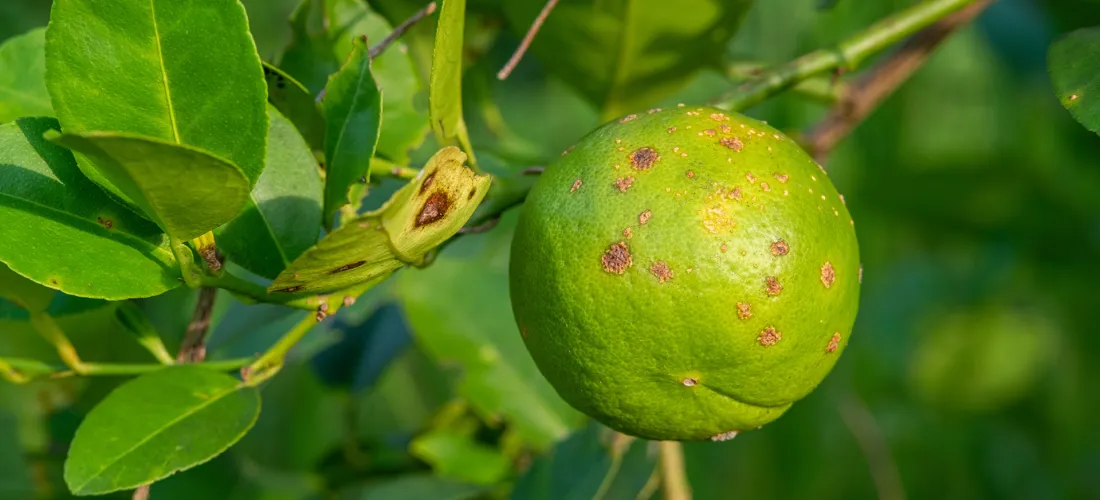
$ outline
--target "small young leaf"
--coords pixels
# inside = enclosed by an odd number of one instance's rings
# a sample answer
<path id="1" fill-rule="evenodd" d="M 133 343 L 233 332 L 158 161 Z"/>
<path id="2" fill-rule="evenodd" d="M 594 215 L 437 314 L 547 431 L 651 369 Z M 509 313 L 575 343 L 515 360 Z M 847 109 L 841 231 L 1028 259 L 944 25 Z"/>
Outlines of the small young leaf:
<path id="1" fill-rule="evenodd" d="M 263 68 L 268 90 L 268 101 L 284 116 L 292 122 L 311 148 L 318 151 L 323 150 L 324 130 L 324 120 L 316 99 L 304 85 L 278 68 L 264 62 Z M 266 163 L 265 169 L 273 166 L 270 157 Z M 272 154 L 269 134 L 268 143 L 268 155 Z M 269 120 L 273 118 L 269 111 Z"/>
<path id="2" fill-rule="evenodd" d="M 1059 100 L 1075 119 L 1092 132 L 1100 133 L 1100 26 L 1074 31 L 1057 40 L 1050 48 L 1048 58 L 1048 66 L 1052 82 Z"/>
<path id="3" fill-rule="evenodd" d="M 165 247 L 166 239 L 156 226 L 110 200 L 105 194 L 80 173 L 71 152 L 42 138 L 45 132 L 59 128 L 57 121 L 51 118 L 22 118 L 13 123 L 0 125 L 0 221 L 0 259 L 19 274 L 45 286 L 78 296 L 117 300 L 157 295 L 180 285 L 179 275 L 172 253 Z"/>
<path id="4" fill-rule="evenodd" d="M 371 158 L 374 154 L 381 126 L 382 112 L 382 95 L 375 82 L 371 70 L 371 62 L 365 38 L 356 38 L 351 55 L 341 70 L 330 78 L 325 90 L 325 97 L 322 103 L 326 123 L 325 144 L 326 172 L 323 215 L 326 226 L 332 224 L 334 215 L 339 208 L 349 203 L 348 193 L 352 186 L 369 178 Z"/>
<path id="5" fill-rule="evenodd" d="M 317 244 L 304 253 L 276 278 L 268 288 L 268 292 L 299 293 L 325 293 L 343 289 L 384 277 L 406 264 L 395 258 L 386 234 L 378 218 L 360 217 L 331 232 Z"/>
<path id="6" fill-rule="evenodd" d="M 39 312 L 47 309 L 56 293 L 56 290 L 42 286 L 19 275 L 0 262 L 0 298 L 8 299 L 20 307 L 32 312 Z"/>
<path id="7" fill-rule="evenodd" d="M 45 85 L 45 28 L 39 28 L 6 40 L 0 47 L 0 123 L 5 123 L 26 116 L 48 116 L 53 114 L 53 110 L 48 92 Z"/>
<path id="8" fill-rule="evenodd" d="M 203 149 L 238 166 L 252 186 L 263 171 L 267 122 L 265 109 L 266 91 L 259 57 L 249 30 L 245 10 L 238 1 L 121 0 L 106 2 L 94 0 L 55 0 L 46 34 L 47 86 L 65 133 L 81 133 L 105 131 L 130 133 Z M 120 197 L 126 194 L 107 183 L 105 187 Z M 102 184 L 105 178 L 88 175 Z"/>
<path id="9" fill-rule="evenodd" d="M 316 161 L 308 146 L 292 124 L 273 107 L 269 107 L 270 125 L 266 159 L 267 166 L 253 190 L 243 211 L 233 220 L 216 231 L 218 248 L 231 260 L 260 276 L 274 278 L 294 260 L 315 243 L 320 235 L 322 184 Z"/>
<path id="10" fill-rule="evenodd" d="M 221 225 L 235 217 L 241 210 L 248 198 L 249 188 L 248 180 L 235 165 L 198 149 L 149 138 L 120 133 L 96 132 L 83 134 L 50 132 L 46 138 L 95 159 L 96 169 L 113 185 L 119 189 L 167 233 L 183 241 L 195 238 Z"/>
<path id="11" fill-rule="evenodd" d="M 222 453 L 243 436 L 255 422 L 261 408 L 258 389 L 242 386 L 235 378 L 195 365 L 179 365 L 144 375 L 118 387 L 93 409 L 82 422 L 72 442 L 65 465 L 64 478 L 71 492 L 77 495 L 94 495 L 138 487 L 201 464 Z"/>
<path id="12" fill-rule="evenodd" d="M 492 485 L 498 483 L 508 474 L 510 467 L 508 459 L 497 449 L 475 441 L 472 437 L 443 429 L 419 436 L 412 441 L 409 447 L 411 454 L 431 465 L 437 475 L 476 484 Z"/>
<path id="13" fill-rule="evenodd" d="M 469 219 L 488 192 L 492 177 L 485 175 L 477 175 L 463 164 L 468 156 L 456 147 L 450 146 L 440 150 L 428 161 L 419 176 L 400 190 L 384 209 L 382 220 L 396 254 L 408 262 L 417 262 L 430 250 L 455 235 Z"/>

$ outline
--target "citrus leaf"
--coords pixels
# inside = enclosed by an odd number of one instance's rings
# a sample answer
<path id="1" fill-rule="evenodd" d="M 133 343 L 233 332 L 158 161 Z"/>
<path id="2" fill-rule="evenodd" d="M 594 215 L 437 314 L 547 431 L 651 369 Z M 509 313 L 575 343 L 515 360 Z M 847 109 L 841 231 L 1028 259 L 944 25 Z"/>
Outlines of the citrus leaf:
<path id="1" fill-rule="evenodd" d="M 462 483 L 442 478 L 429 474 L 409 474 L 390 480 L 350 490 L 340 496 L 340 500 L 420 500 L 424 499 L 441 500 L 466 500 L 481 497 L 486 491 L 486 487 Z"/>
<path id="2" fill-rule="evenodd" d="M 324 87 L 330 75 L 336 72 L 351 52 L 356 35 L 365 35 L 368 41 L 380 41 L 392 31 L 392 26 L 380 15 L 372 11 L 360 0 L 304 0 L 291 18 L 292 40 L 280 62 L 280 67 L 303 83 L 310 92 L 319 92 Z M 385 124 L 379 135 L 376 154 L 402 165 L 409 163 L 408 151 L 421 143 L 429 126 L 426 114 L 417 109 L 413 102 L 414 97 L 423 87 L 403 41 L 396 41 L 384 52 L 373 59 L 371 69 L 375 81 L 383 93 L 383 120 Z"/>
<path id="3" fill-rule="evenodd" d="M 225 451 L 250 429 L 259 415 L 260 401 L 258 389 L 243 386 L 233 377 L 194 365 L 171 366 L 139 377 L 120 386 L 89 412 L 76 432 L 65 463 L 64 478 L 71 492 L 77 495 L 94 495 L 138 487 L 201 464 Z"/>
<path id="4" fill-rule="evenodd" d="M 597 2 L 590 0 L 565 0 L 558 4 L 545 21 L 530 49 L 548 71 L 566 81 L 601 111 L 605 120 L 648 107 L 682 87 L 704 66 L 719 63 L 725 54 L 726 43 L 736 33 L 753 0 L 686 0 L 678 3 L 661 0 L 621 0 Z M 543 2 L 501 2 L 515 35 L 521 36 L 539 13 Z"/>
<path id="5" fill-rule="evenodd" d="M 376 279 L 381 279 L 403 266 L 403 262 L 395 258 L 386 233 L 377 217 L 360 217 L 331 232 L 315 245 L 304 253 L 276 278 L 268 288 L 268 292 L 299 293 L 325 293 L 343 289 Z"/>
<path id="6" fill-rule="evenodd" d="M 51 118 L 22 118 L 13 123 L 0 125 L 0 221 L 0 259 L 18 273 L 38 283 L 77 296 L 116 300 L 157 295 L 180 285 L 178 269 L 163 235 L 156 226 L 110 200 L 105 194 L 81 174 L 71 153 L 42 138 L 45 132 L 59 128 L 57 121 Z M 89 256 L 94 256 L 94 265 L 90 265 Z"/>
<path id="7" fill-rule="evenodd" d="M 332 223 L 333 216 L 340 207 L 349 203 L 348 192 L 355 183 L 363 183 L 369 178 L 371 158 L 374 154 L 381 126 L 382 112 L 382 96 L 371 73 L 371 61 L 365 39 L 359 36 L 354 44 L 352 52 L 344 66 L 328 80 L 322 105 L 326 125 L 325 142 L 326 172 L 323 215 L 326 226 Z"/>
<path id="8" fill-rule="evenodd" d="M 269 107 L 270 124 L 266 158 L 267 166 L 251 193 L 243 211 L 236 218 L 216 231 L 218 247 L 227 257 L 243 267 L 263 277 L 274 278 L 293 261 L 316 242 L 320 234 L 321 216 L 322 181 L 312 152 L 293 124 L 273 107 Z"/>
<path id="9" fill-rule="evenodd" d="M 383 210 L 382 220 L 396 254 L 407 262 L 418 262 L 427 252 L 456 234 L 469 219 L 489 191 L 491 180 L 490 175 L 477 175 L 463 164 L 468 156 L 456 147 L 450 146 L 442 149 L 432 156 L 416 178 L 396 193 Z"/>
<path id="10" fill-rule="evenodd" d="M 471 436 L 461 434 L 450 430 L 441 429 L 416 437 L 409 446 L 411 454 L 429 464 L 438 475 L 475 484 L 493 485 L 501 481 L 511 471 L 508 459 L 497 449 L 475 441 Z"/>
<path id="11" fill-rule="evenodd" d="M 527 352 L 512 316 L 508 290 L 508 248 L 516 218 L 509 214 L 492 232 L 459 240 L 424 270 L 408 270 L 396 280 L 397 291 L 418 344 L 440 364 L 458 364 L 464 369 L 458 391 L 481 414 L 496 417 L 501 416 L 513 425 L 522 439 L 536 448 L 544 448 L 566 435 L 581 419 L 580 414 L 563 401 L 540 373 Z"/>
<path id="12" fill-rule="evenodd" d="M 14 272 L 0 261 L 0 298 L 8 299 L 20 307 L 32 312 L 39 312 L 47 309 L 56 293 L 56 290 L 45 287 L 27 279 Z"/>
<path id="13" fill-rule="evenodd" d="M 463 63 L 463 48 L 466 0 L 442 0 L 442 6 L 439 13 L 429 81 L 429 114 L 432 127 L 439 141 L 444 144 L 451 144 L 457 139 L 468 152 L 469 140 L 466 127 L 462 114 L 462 95 L 461 90 Z"/>
<path id="14" fill-rule="evenodd" d="M 311 148 L 318 151 L 323 150 L 324 130 L 324 119 L 315 98 L 304 85 L 278 68 L 265 63 L 263 66 L 265 78 L 268 88 L 268 101 L 284 116 L 292 122 L 300 134 L 304 137 Z M 270 136 L 267 154 L 271 154 Z M 267 160 L 265 169 L 271 167 L 271 162 Z"/>
<path id="15" fill-rule="evenodd" d="M 235 165 L 203 151 L 182 145 L 134 135 L 109 132 L 94 132 L 83 134 L 49 132 L 47 138 L 72 150 L 81 152 L 94 160 L 100 173 L 137 205 L 167 233 L 181 240 L 193 239 L 229 221 L 239 213 L 247 200 L 249 191 L 248 180 Z"/>
<path id="16" fill-rule="evenodd" d="M 1074 31 L 1057 40 L 1049 49 L 1048 62 L 1049 73 L 1059 101 L 1072 115 L 1075 119 L 1092 132 L 1100 133 L 1100 26 Z"/>
<path id="17" fill-rule="evenodd" d="M 133 302 L 120 302 L 115 310 L 115 317 L 120 325 L 131 334 L 138 343 L 156 358 L 158 362 L 165 364 L 172 364 L 175 360 L 168 352 L 159 334 L 144 311 Z"/>
<path id="18" fill-rule="evenodd" d="M 45 28 L 39 28 L 6 40 L 0 47 L 0 123 L 8 122 L 20 117 L 31 116 L 48 116 L 53 114 L 53 110 L 48 92 L 45 85 Z"/>
<path id="19" fill-rule="evenodd" d="M 54 2 L 46 35 L 47 87 L 65 133 L 112 131 L 139 135 L 200 148 L 239 166 L 251 187 L 263 171 L 267 122 L 265 108 L 266 92 L 260 60 L 249 31 L 244 8 L 238 1 L 119 0 L 108 2 L 92 0 L 61 0 Z M 123 200 L 130 195 L 81 160 L 80 165 L 88 176 Z"/>

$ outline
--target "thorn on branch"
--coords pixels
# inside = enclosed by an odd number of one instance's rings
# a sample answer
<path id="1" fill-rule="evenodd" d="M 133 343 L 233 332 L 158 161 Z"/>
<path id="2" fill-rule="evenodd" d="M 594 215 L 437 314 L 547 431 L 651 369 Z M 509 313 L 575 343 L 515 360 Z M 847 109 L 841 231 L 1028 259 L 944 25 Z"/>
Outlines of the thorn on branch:
<path id="1" fill-rule="evenodd" d="M 556 5 L 559 0 L 548 0 L 543 8 L 530 27 L 519 46 L 505 65 L 497 74 L 498 80 L 505 80 L 518 64 L 529 47 L 545 20 Z"/>
<path id="2" fill-rule="evenodd" d="M 426 17 L 434 13 L 437 9 L 437 4 L 434 0 L 426 6 L 415 13 L 396 27 L 385 38 L 369 49 L 369 57 L 373 60 L 383 52 L 395 41 L 420 21 Z"/>

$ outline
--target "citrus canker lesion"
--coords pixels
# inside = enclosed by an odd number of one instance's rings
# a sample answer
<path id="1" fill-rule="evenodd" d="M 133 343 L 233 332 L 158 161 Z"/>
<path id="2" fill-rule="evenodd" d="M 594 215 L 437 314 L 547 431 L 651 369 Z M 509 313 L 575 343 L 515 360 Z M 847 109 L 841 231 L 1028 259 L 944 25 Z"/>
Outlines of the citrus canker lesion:
<path id="1" fill-rule="evenodd" d="M 724 439 L 775 420 L 824 380 L 846 345 L 856 316 L 859 291 L 859 255 L 853 224 L 841 197 L 822 170 L 795 142 L 761 121 L 711 108 L 681 107 L 625 116 L 593 131 L 546 169 L 524 205 L 513 243 L 510 274 L 513 311 L 527 346 L 541 372 L 568 403 L 616 430 L 644 438 L 670 440 Z"/>

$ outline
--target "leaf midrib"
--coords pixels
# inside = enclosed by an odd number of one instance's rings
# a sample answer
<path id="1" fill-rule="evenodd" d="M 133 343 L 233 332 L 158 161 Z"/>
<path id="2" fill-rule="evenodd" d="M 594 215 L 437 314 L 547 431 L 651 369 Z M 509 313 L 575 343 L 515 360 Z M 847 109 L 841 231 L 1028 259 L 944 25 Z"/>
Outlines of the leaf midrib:
<path id="1" fill-rule="evenodd" d="M 169 121 L 175 143 L 181 143 L 169 84 L 168 77 L 164 61 L 164 57 L 156 14 L 155 5 L 156 0 L 149 0 L 152 22 L 158 57 L 158 63 L 162 74 L 162 78 L 169 117 Z"/>
<path id="2" fill-rule="evenodd" d="M 286 255 L 278 236 L 275 231 L 274 227 L 269 221 L 267 216 L 262 209 L 260 204 L 255 197 L 254 192 L 250 192 L 250 202 L 254 205 L 259 216 L 263 222 L 264 226 L 267 230 L 282 261 L 284 270 L 290 263 L 290 262 Z"/>
<path id="3" fill-rule="evenodd" d="M 175 425 L 227 396 L 236 392 L 239 387 L 233 386 L 224 392 L 217 395 L 166 423 L 156 431 L 150 434 L 125 451 L 119 454 L 78 486 L 72 488 L 74 492 L 81 491 L 90 483 L 97 478 L 105 471 L 116 464 L 124 457 L 159 435 L 165 430 Z"/>

